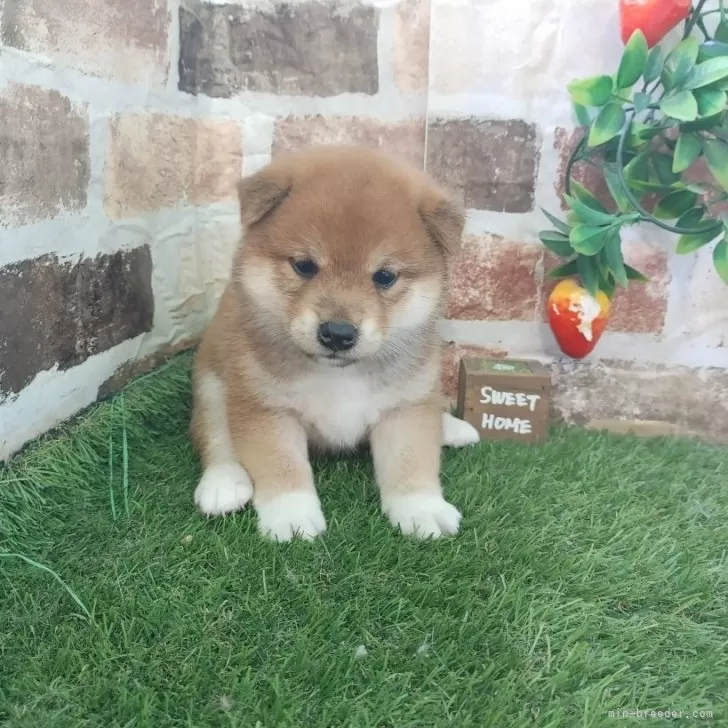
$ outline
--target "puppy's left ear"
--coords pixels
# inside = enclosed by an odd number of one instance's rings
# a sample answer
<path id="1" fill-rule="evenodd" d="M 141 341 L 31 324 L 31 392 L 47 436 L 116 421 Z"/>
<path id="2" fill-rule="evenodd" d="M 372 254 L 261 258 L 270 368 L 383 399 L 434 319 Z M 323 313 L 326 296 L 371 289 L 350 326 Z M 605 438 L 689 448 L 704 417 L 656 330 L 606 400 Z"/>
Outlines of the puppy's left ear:
<path id="1" fill-rule="evenodd" d="M 465 212 L 462 206 L 450 196 L 437 187 L 427 189 L 424 195 L 419 210 L 422 219 L 429 234 L 435 243 L 449 255 L 455 255 L 460 251 L 462 235 L 465 223 Z"/>

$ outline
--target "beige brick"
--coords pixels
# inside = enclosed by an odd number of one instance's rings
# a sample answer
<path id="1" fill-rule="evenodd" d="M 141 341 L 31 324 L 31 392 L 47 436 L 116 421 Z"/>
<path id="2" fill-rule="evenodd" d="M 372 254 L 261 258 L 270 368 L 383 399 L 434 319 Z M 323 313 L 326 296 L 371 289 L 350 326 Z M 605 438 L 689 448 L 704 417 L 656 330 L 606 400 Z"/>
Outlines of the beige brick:
<path id="1" fill-rule="evenodd" d="M 273 152 L 293 150 L 312 144 L 353 144 L 384 149 L 419 167 L 423 167 L 424 157 L 425 127 L 424 120 L 390 123 L 382 121 L 355 117 L 338 117 L 328 118 L 318 115 L 306 117 L 288 117 L 277 122 L 274 134 Z"/>
<path id="2" fill-rule="evenodd" d="M 86 108 L 75 104 L 57 92 L 33 86 L 11 85 L 0 97 L 0 226 L 17 226 L 43 219 L 50 219 L 63 212 L 79 212 L 86 206 L 89 177 L 89 128 Z"/>
<path id="3" fill-rule="evenodd" d="M 167 39 L 170 20 L 166 0 L 34 0 L 15 0 L 6 5 L 2 21 L 2 39 L 4 44 L 35 54 L 52 57 L 56 62 L 79 70 L 90 75 L 112 78 L 128 83 L 160 86 L 166 81 L 169 65 L 167 54 Z"/>
<path id="4" fill-rule="evenodd" d="M 240 178 L 242 167 L 242 141 L 240 128 L 236 122 L 220 120 L 199 120 L 167 116 L 159 114 L 141 114 L 126 116 L 118 116 L 111 120 L 106 149 L 105 202 L 106 213 L 113 219 L 137 215 L 175 206 L 183 202 L 191 204 L 202 204 L 235 198 L 235 182 Z"/>
<path id="5" fill-rule="evenodd" d="M 463 250 L 453 264 L 448 307 L 446 317 L 450 319 L 469 320 L 534 320 L 537 311 L 538 293 L 537 268 L 543 254 L 543 247 L 538 244 L 509 241 L 496 236 L 477 237 L 468 235 L 463 238 Z"/>
<path id="6" fill-rule="evenodd" d="M 691 338 L 700 337 L 705 345 L 717 347 L 728 347 L 728 286 L 716 273 L 712 258 L 714 243 L 699 250 L 695 255 L 697 259 L 690 279 L 684 291 L 684 297 L 680 304 L 682 317 L 680 333 Z"/>
<path id="7" fill-rule="evenodd" d="M 430 35 L 430 0 L 401 0 L 396 7 L 394 26 L 395 43 L 394 48 L 394 65 L 395 81 L 401 91 L 426 91 L 428 84 L 429 49 Z"/>

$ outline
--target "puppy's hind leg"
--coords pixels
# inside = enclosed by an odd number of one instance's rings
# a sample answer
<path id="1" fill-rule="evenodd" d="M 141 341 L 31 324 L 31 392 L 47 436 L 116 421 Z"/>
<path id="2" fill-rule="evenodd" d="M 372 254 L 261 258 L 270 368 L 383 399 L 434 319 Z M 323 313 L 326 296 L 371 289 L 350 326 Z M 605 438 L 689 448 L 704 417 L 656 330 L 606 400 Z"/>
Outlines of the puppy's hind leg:
<path id="1" fill-rule="evenodd" d="M 253 496 L 253 485 L 247 472 L 238 461 L 232 445 L 228 422 L 224 384 L 214 373 L 202 371 L 195 381 L 195 402 L 192 427 L 194 436 L 203 464 L 203 474 L 194 493 L 194 501 L 201 512 L 208 516 L 219 516 L 243 509 Z"/>

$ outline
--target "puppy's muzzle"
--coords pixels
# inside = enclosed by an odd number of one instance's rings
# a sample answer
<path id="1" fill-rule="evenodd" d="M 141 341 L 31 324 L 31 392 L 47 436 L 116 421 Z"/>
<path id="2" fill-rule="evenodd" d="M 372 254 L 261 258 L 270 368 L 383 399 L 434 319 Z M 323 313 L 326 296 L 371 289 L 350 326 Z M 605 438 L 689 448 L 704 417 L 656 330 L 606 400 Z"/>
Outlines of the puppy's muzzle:
<path id="1" fill-rule="evenodd" d="M 356 327 L 348 321 L 342 320 L 331 320 L 322 323 L 318 328 L 317 337 L 320 344 L 331 351 L 336 352 L 346 351 L 352 348 L 356 345 L 358 339 L 359 333 Z"/>

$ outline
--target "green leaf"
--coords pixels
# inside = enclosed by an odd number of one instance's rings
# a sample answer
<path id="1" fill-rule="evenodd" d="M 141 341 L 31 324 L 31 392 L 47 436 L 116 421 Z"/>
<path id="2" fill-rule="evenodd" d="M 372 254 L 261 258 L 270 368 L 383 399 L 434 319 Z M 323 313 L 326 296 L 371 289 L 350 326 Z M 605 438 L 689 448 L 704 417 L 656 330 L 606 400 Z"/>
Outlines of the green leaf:
<path id="1" fill-rule="evenodd" d="M 569 257 L 575 253 L 570 244 L 568 236 L 555 231 L 543 231 L 539 233 L 539 238 L 544 245 L 552 252 L 561 257 Z"/>
<path id="2" fill-rule="evenodd" d="M 571 227 L 561 221 L 553 215 L 543 208 L 540 208 L 544 214 L 555 227 L 561 232 L 568 235 Z"/>
<path id="3" fill-rule="evenodd" d="M 651 83 L 659 77 L 662 70 L 664 62 L 662 52 L 660 46 L 655 46 L 649 51 L 643 74 L 644 83 Z"/>
<path id="4" fill-rule="evenodd" d="M 650 105 L 651 101 L 651 97 L 649 94 L 642 92 L 638 92 L 634 94 L 633 102 L 636 114 L 638 114 L 645 110 Z"/>
<path id="5" fill-rule="evenodd" d="M 606 164 L 603 169 L 605 181 L 612 196 L 615 201 L 620 212 L 627 212 L 633 210 L 632 206 L 624 191 L 621 181 L 618 174 L 616 165 Z"/>
<path id="6" fill-rule="evenodd" d="M 728 284 L 728 241 L 725 236 L 715 247 L 713 251 L 713 260 L 714 266 L 718 274 L 724 283 Z"/>
<path id="7" fill-rule="evenodd" d="M 671 220 L 678 218 L 685 213 L 693 208 L 698 198 L 697 194 L 688 190 L 680 190 L 670 194 L 660 201 L 655 207 L 652 214 L 659 219 Z"/>
<path id="8" fill-rule="evenodd" d="M 680 131 L 695 131 L 710 130 L 720 125 L 722 117 L 722 113 L 711 116 L 703 117 L 691 122 L 682 123 L 679 125 Z M 696 97 L 700 92 L 699 90 L 695 92 Z"/>
<path id="9" fill-rule="evenodd" d="M 709 59 L 700 64 L 695 66 L 685 84 L 685 88 L 690 89 L 695 89 L 710 85 L 724 79 L 728 78 L 728 57 L 718 57 Z"/>
<path id="10" fill-rule="evenodd" d="M 575 80 L 568 84 L 567 88 L 573 102 L 586 107 L 597 107 L 602 106 L 608 102 L 611 97 L 613 86 L 613 82 L 611 77 L 606 75 L 600 75 L 582 79 Z"/>
<path id="11" fill-rule="evenodd" d="M 591 122 L 590 115 L 586 107 L 578 103 L 574 103 L 573 106 L 575 115 L 580 126 L 585 127 L 590 126 Z"/>
<path id="12" fill-rule="evenodd" d="M 676 227 L 686 230 L 690 230 L 697 229 L 707 209 L 703 206 L 698 206 L 686 211 L 680 216 L 676 222 Z"/>
<path id="13" fill-rule="evenodd" d="M 578 225 L 572 229 L 569 239 L 573 249 L 584 256 L 594 256 L 603 248 L 607 241 L 611 228 L 606 226 Z"/>
<path id="14" fill-rule="evenodd" d="M 570 190 L 573 196 L 581 202 L 589 207 L 606 215 L 610 215 L 606 209 L 589 190 L 576 180 L 572 179 L 570 182 Z"/>
<path id="15" fill-rule="evenodd" d="M 726 92 L 716 89 L 697 89 L 694 93 L 698 106 L 698 112 L 701 117 L 712 117 L 718 115 L 725 109 L 726 103 Z"/>
<path id="16" fill-rule="evenodd" d="M 621 104 L 613 102 L 603 107 L 592 124 L 589 132 L 588 141 L 588 146 L 595 147 L 605 143 L 617 136 L 623 128 L 626 118 L 625 112 Z"/>
<path id="17" fill-rule="evenodd" d="M 673 160 L 671 156 L 667 154 L 654 154 L 650 157 L 651 165 L 655 174 L 655 179 L 662 185 L 669 186 L 673 184 L 679 179 L 679 175 L 675 174 L 672 170 L 672 164 Z"/>
<path id="18" fill-rule="evenodd" d="M 598 261 L 593 257 L 586 257 L 580 254 L 576 260 L 578 272 L 584 286 L 592 296 L 596 296 L 598 292 L 599 272 Z"/>
<path id="19" fill-rule="evenodd" d="M 698 56 L 698 63 L 701 63 L 707 59 L 728 56 L 728 43 L 711 40 L 701 44 Z"/>
<path id="20" fill-rule="evenodd" d="M 547 277 L 551 278 L 559 278 L 571 276 L 577 274 L 577 267 L 576 258 L 563 265 L 550 270 Z"/>
<path id="21" fill-rule="evenodd" d="M 659 105 L 660 108 L 666 115 L 681 121 L 692 121 L 696 119 L 698 115 L 698 107 L 696 99 L 691 92 L 685 90 L 664 98 Z"/>
<path id="22" fill-rule="evenodd" d="M 626 264 L 625 266 L 626 273 L 628 280 L 633 280 L 643 282 L 649 282 L 650 279 L 635 269 Z"/>
<path id="23" fill-rule="evenodd" d="M 646 65 L 648 54 L 648 45 L 644 34 L 640 29 L 636 29 L 633 33 L 625 46 L 617 74 L 617 87 L 620 89 L 630 88 L 641 77 Z"/>
<path id="24" fill-rule="evenodd" d="M 618 285 L 626 288 L 628 281 L 621 246 L 621 240 L 619 231 L 615 229 L 611 232 L 604 248 L 604 255 L 606 262 L 614 276 L 614 278 Z"/>
<path id="25" fill-rule="evenodd" d="M 605 276 L 600 270 L 599 277 L 599 289 L 605 293 L 609 299 L 612 299 L 614 295 L 616 289 L 616 285 L 613 277 L 611 273 L 609 273 Z"/>
<path id="26" fill-rule="evenodd" d="M 609 213 L 598 210 L 578 200 L 574 197 L 564 194 L 564 200 L 577 216 L 579 222 L 595 226 L 600 226 L 615 224 L 615 217 Z"/>
<path id="27" fill-rule="evenodd" d="M 625 178 L 632 181 L 637 180 L 644 181 L 646 182 L 649 178 L 649 169 L 648 165 L 649 155 L 646 151 L 639 154 L 625 166 L 624 171 Z"/>
<path id="28" fill-rule="evenodd" d="M 695 65 L 699 50 L 699 41 L 693 36 L 689 36 L 676 46 L 668 55 L 665 61 L 661 76 L 662 83 L 666 91 L 670 91 L 681 86 L 691 73 Z"/>
<path id="29" fill-rule="evenodd" d="M 714 36 L 716 41 L 724 43 L 728 43 L 728 24 L 725 20 L 721 20 L 721 21 L 718 25 Z"/>
<path id="30" fill-rule="evenodd" d="M 704 220 L 698 227 L 705 227 L 705 232 L 689 235 L 683 235 L 679 237 L 676 249 L 677 254 L 682 255 L 691 253 L 711 242 L 717 237 L 720 231 L 716 228 L 716 224 L 714 220 Z"/>
<path id="31" fill-rule="evenodd" d="M 728 145 L 722 141 L 714 140 L 706 140 L 704 143 L 704 154 L 707 165 L 714 177 L 725 191 L 728 192 Z"/>
<path id="32" fill-rule="evenodd" d="M 674 153 L 672 167 L 672 172 L 677 174 L 689 168 L 698 158 L 702 151 L 702 141 L 700 137 L 694 134 L 688 132 L 680 134 Z"/>

